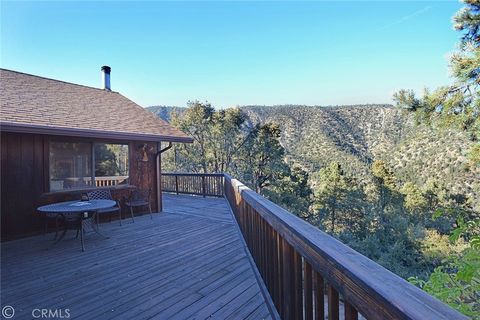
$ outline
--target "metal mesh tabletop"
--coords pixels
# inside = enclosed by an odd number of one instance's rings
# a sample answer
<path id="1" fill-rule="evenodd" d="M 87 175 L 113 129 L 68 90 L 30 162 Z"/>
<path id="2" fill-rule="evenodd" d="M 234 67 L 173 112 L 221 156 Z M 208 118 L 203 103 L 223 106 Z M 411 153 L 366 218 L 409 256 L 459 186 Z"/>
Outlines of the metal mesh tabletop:
<path id="1" fill-rule="evenodd" d="M 112 207 L 116 205 L 116 201 L 100 199 L 99 200 L 79 201 L 71 201 L 56 203 L 51 204 L 39 207 L 38 211 L 42 213 L 58 213 L 67 214 L 71 213 L 73 214 L 77 213 L 95 211 Z"/>

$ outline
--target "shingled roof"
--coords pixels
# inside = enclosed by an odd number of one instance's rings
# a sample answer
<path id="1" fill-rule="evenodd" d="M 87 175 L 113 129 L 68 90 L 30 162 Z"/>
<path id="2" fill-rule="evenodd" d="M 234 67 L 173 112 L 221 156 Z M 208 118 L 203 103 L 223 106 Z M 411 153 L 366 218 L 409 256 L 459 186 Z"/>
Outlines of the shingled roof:
<path id="1" fill-rule="evenodd" d="M 132 140 L 183 142 L 192 142 L 192 139 L 182 132 L 117 92 L 79 85 L 4 69 L 0 69 L 0 127 L 2 131 L 39 133 L 44 134 Z"/>

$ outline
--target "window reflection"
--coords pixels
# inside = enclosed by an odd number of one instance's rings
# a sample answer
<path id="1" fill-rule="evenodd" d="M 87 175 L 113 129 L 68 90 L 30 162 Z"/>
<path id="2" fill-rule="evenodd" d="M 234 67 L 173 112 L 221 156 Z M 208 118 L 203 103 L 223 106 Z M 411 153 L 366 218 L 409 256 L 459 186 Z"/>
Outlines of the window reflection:
<path id="1" fill-rule="evenodd" d="M 97 186 L 108 186 L 128 183 L 128 145 L 116 144 L 94 144 L 95 156 L 95 180 Z"/>
<path id="2" fill-rule="evenodd" d="M 50 145 L 50 191 L 85 187 L 91 185 L 92 174 L 91 167 L 91 144 L 87 143 L 53 142 Z"/>
<path id="3" fill-rule="evenodd" d="M 50 171 L 50 191 L 78 188 L 114 186 L 128 183 L 129 168 L 128 151 L 128 145 L 124 144 L 115 144 L 93 143 L 94 157 L 94 167 L 92 163 L 92 143 L 74 142 L 51 142 L 49 155 Z"/>

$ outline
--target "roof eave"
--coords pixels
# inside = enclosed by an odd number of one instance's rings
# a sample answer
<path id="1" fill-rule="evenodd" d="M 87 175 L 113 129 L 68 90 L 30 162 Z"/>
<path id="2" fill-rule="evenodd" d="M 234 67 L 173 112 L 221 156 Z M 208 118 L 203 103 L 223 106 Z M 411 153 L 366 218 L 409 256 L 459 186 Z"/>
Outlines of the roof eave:
<path id="1" fill-rule="evenodd" d="M 97 138 L 102 139 L 129 140 L 140 141 L 161 141 L 185 143 L 193 143 L 193 138 L 189 137 L 148 134 L 121 132 L 101 130 L 87 129 L 73 128 L 52 126 L 38 125 L 23 123 L 0 121 L 0 130 L 4 132 L 11 132 L 26 133 L 65 136 Z"/>

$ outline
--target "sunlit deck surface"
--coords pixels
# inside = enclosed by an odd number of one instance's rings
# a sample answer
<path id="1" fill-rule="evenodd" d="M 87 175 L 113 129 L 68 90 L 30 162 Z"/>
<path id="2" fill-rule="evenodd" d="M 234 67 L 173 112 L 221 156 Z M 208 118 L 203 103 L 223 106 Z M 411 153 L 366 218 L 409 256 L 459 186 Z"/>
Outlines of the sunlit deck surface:
<path id="1" fill-rule="evenodd" d="M 81 251 L 80 239 L 75 239 L 75 231 L 70 231 L 60 243 L 53 245 L 53 234 L 44 235 L 3 243 L 1 255 L 2 305 L 12 305 L 15 309 L 15 319 L 31 319 L 33 309 L 69 309 L 72 319 L 203 319 L 208 318 L 229 319 L 269 319 L 271 316 L 227 202 L 222 198 L 205 198 L 164 194 L 164 213 L 154 215 L 152 221 L 149 215 L 137 216 L 133 224 L 130 219 L 123 220 L 123 227 L 117 221 L 101 224 L 101 231 L 110 237 L 105 239 L 90 231 L 85 234 L 86 253 Z"/>

